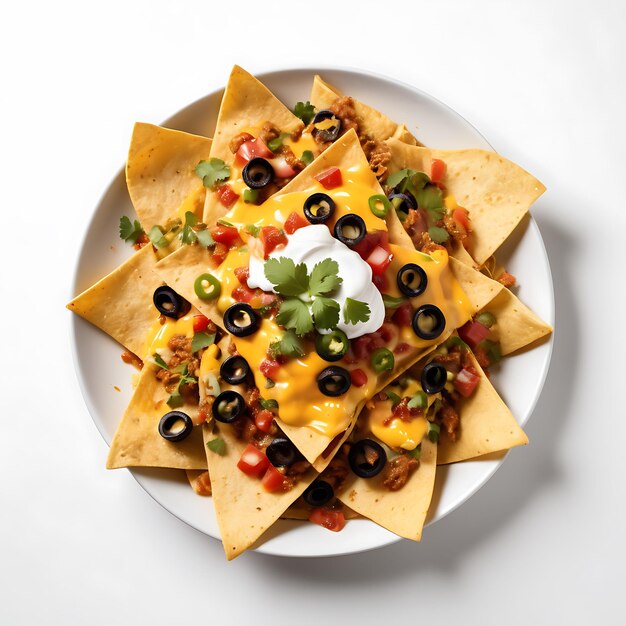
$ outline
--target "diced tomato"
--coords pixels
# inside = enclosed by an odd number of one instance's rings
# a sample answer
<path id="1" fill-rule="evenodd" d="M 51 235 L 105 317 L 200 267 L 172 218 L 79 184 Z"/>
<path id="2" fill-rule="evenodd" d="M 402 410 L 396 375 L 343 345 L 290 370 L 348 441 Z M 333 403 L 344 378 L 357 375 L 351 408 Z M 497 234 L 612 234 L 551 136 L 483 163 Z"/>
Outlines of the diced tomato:
<path id="1" fill-rule="evenodd" d="M 390 264 L 393 256 L 390 251 L 379 245 L 377 245 L 367 258 L 366 261 L 371 268 L 374 275 L 383 275 Z"/>
<path id="2" fill-rule="evenodd" d="M 261 228 L 260 239 L 263 244 L 264 258 L 267 259 L 270 253 L 279 245 L 286 245 L 288 242 L 285 232 L 273 226 L 265 226 Z"/>
<path id="3" fill-rule="evenodd" d="M 316 176 L 315 175 L 316 180 L 321 183 L 324 188 L 328 190 L 336 188 L 342 185 L 342 176 L 341 171 L 338 167 L 333 167 Z"/>
<path id="4" fill-rule="evenodd" d="M 235 163 L 240 166 L 243 166 L 249 162 L 252 158 L 259 157 L 267 159 L 272 159 L 274 155 L 262 140 L 257 138 L 258 139 L 250 139 L 242 144 L 236 154 L 235 159 Z"/>
<path id="5" fill-rule="evenodd" d="M 258 411 L 254 417 L 255 424 L 257 428 L 263 432 L 268 433 L 271 431 L 274 415 L 272 412 L 266 409 L 261 409 L 263 410 Z"/>
<path id="6" fill-rule="evenodd" d="M 351 370 L 350 375 L 352 384 L 356 387 L 361 387 L 365 385 L 368 381 L 368 377 L 366 373 L 362 369 L 358 368 L 358 369 Z"/>
<path id="7" fill-rule="evenodd" d="M 410 344 L 403 342 L 399 342 L 396 346 L 394 350 L 394 354 L 402 354 L 408 352 L 411 348 Z"/>
<path id="8" fill-rule="evenodd" d="M 278 361 L 270 359 L 264 359 L 260 364 L 260 370 L 263 375 L 271 380 L 275 380 L 275 378 L 280 368 L 280 364 Z"/>
<path id="9" fill-rule="evenodd" d="M 195 315 L 193 318 L 193 329 L 194 333 L 204 332 L 207 328 L 209 323 L 209 319 L 203 315 Z"/>
<path id="10" fill-rule="evenodd" d="M 478 372 L 471 365 L 462 369 L 457 375 L 453 382 L 455 389 L 464 397 L 470 397 L 473 393 L 480 379 Z"/>
<path id="11" fill-rule="evenodd" d="M 234 269 L 235 275 L 241 285 L 247 286 L 247 282 L 249 278 L 249 267 L 245 266 L 241 266 Z"/>
<path id="12" fill-rule="evenodd" d="M 345 517 L 342 511 L 336 511 L 321 507 L 313 509 L 309 517 L 310 521 L 332 531 L 337 532 L 341 531 L 345 525 Z"/>
<path id="13" fill-rule="evenodd" d="M 277 296 L 273 293 L 264 292 L 260 289 L 256 289 L 253 296 L 249 302 L 253 309 L 258 309 L 269 306 L 275 304 L 277 300 Z"/>
<path id="14" fill-rule="evenodd" d="M 308 221 L 302 216 L 296 212 L 292 212 L 288 217 L 284 225 L 284 229 L 287 234 L 292 234 L 300 228 L 305 227 L 310 225 Z"/>
<path id="15" fill-rule="evenodd" d="M 362 259 L 366 260 L 370 254 L 377 245 L 386 246 L 388 245 L 388 239 L 386 231 L 372 231 L 367 233 L 363 239 L 356 245 L 351 248 L 360 255 Z"/>
<path id="16" fill-rule="evenodd" d="M 392 317 L 393 322 L 399 326 L 410 326 L 412 323 L 413 312 L 413 308 L 409 302 L 405 302 L 398 307 L 393 314 Z"/>
<path id="17" fill-rule="evenodd" d="M 232 291 L 231 295 L 234 300 L 238 302 L 250 303 L 256 294 L 256 290 L 252 290 L 246 285 L 240 284 Z"/>
<path id="18" fill-rule="evenodd" d="M 230 248 L 241 243 L 241 240 L 238 233 L 238 230 L 234 227 L 227 226 L 222 224 L 218 224 L 211 229 L 211 235 L 216 242 L 222 243 Z"/>
<path id="19" fill-rule="evenodd" d="M 460 207 L 458 207 L 453 210 L 452 216 L 455 222 L 461 226 L 466 232 L 470 232 L 471 229 L 470 225 L 469 216 L 467 209 Z"/>
<path id="20" fill-rule="evenodd" d="M 289 164 L 284 157 L 277 157 L 271 160 L 271 162 L 275 175 L 279 178 L 290 178 L 294 177 L 298 173 Z"/>
<path id="21" fill-rule="evenodd" d="M 351 347 L 354 353 L 355 357 L 359 360 L 363 360 L 367 358 L 371 353 L 370 347 L 371 339 L 370 335 L 364 335 L 351 341 Z"/>
<path id="22" fill-rule="evenodd" d="M 386 291 L 388 286 L 388 282 L 386 276 L 383 274 L 379 275 L 375 275 L 372 277 L 372 281 L 375 286 L 381 293 Z"/>
<path id="23" fill-rule="evenodd" d="M 221 203 L 224 207 L 229 208 L 233 206 L 240 196 L 236 193 L 228 183 L 226 183 L 219 186 L 216 190 L 216 194 Z"/>
<path id="24" fill-rule="evenodd" d="M 386 323 L 384 323 L 376 332 L 381 338 L 385 343 L 388 343 L 394 339 L 396 335 L 396 331 L 393 325 Z"/>
<path id="25" fill-rule="evenodd" d="M 489 328 L 488 328 L 479 322 L 471 320 L 458 329 L 458 333 L 462 340 L 472 348 L 476 347 L 480 342 L 487 338 L 490 332 Z"/>
<path id="26" fill-rule="evenodd" d="M 284 481 L 284 477 L 282 473 L 278 471 L 275 467 L 270 464 L 262 478 L 261 482 L 264 489 L 269 492 L 274 492 L 282 490 Z"/>
<path id="27" fill-rule="evenodd" d="M 222 243 L 218 242 L 213 248 L 211 252 L 211 261 L 213 266 L 217 267 L 223 262 L 227 255 L 229 250 L 227 246 Z"/>
<path id="28" fill-rule="evenodd" d="M 264 474 L 270 464 L 269 460 L 263 451 L 259 449 L 252 444 L 248 444 L 244 450 L 237 464 L 237 466 L 241 471 L 250 476 L 261 478 Z"/>
<path id="29" fill-rule="evenodd" d="M 433 159 L 431 166 L 431 180 L 434 182 L 441 182 L 445 176 L 446 170 L 446 166 L 445 162 L 439 159 Z"/>

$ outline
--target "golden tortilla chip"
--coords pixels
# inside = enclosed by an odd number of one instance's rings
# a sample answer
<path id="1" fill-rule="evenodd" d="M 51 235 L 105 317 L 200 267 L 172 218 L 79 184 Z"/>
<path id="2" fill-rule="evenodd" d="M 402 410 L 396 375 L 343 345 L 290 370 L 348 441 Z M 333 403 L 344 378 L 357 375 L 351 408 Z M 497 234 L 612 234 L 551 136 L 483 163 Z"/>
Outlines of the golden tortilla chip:
<path id="1" fill-rule="evenodd" d="M 459 205 L 469 210 L 473 231 L 468 250 L 477 264 L 482 265 L 500 246 L 511 233 L 535 201 L 546 190 L 543 184 L 516 164 L 493 152 L 475 149 L 461 150 L 436 150 L 410 145 L 392 138 L 388 142 L 393 157 L 388 167 L 390 173 L 409 168 L 430 173 L 432 159 L 441 159 L 446 163 L 447 173 L 444 181 L 448 192 L 453 195 Z"/>
<path id="2" fill-rule="evenodd" d="M 184 221 L 184 214 L 187 209 L 201 218 L 205 195 L 205 190 L 201 180 L 195 173 L 195 167 L 200 161 L 209 157 L 212 141 L 208 138 L 144 123 L 135 123 L 126 166 L 126 178 L 129 194 L 136 212 L 145 231 L 149 232 L 152 226 L 157 225 L 163 226 L 169 219 L 178 216 Z"/>
<path id="3" fill-rule="evenodd" d="M 162 416 L 171 410 L 166 403 L 169 395 L 162 383 L 156 378 L 157 366 L 146 360 L 136 388 L 112 442 L 107 461 L 107 469 L 126 467 L 156 467 L 186 469 L 207 469 L 206 457 L 200 428 L 195 428 L 187 438 L 179 442 L 169 442 L 158 433 L 158 426 Z M 181 410 L 191 415 L 197 407 L 181 407 Z"/>
<path id="4" fill-rule="evenodd" d="M 143 357 L 147 335 L 156 318 L 156 310 L 153 304 L 153 295 L 156 288 L 163 284 L 161 277 L 155 272 L 156 259 L 151 246 L 147 245 L 135 253 L 119 267 L 78 296 L 67 305 L 68 309 L 79 315 L 102 330 L 139 357 Z"/>
<path id="5" fill-rule="evenodd" d="M 517 422 L 509 409 L 500 397 L 476 361 L 473 355 L 469 353 L 473 365 L 480 375 L 480 381 L 471 397 L 463 400 L 459 409 L 461 419 L 460 428 L 455 443 L 443 433 L 439 440 L 437 464 L 446 464 L 474 458 L 482 455 L 507 449 L 528 443 L 528 438 Z"/>
<path id="6" fill-rule="evenodd" d="M 410 475 L 406 484 L 397 491 L 391 491 L 382 485 L 382 473 L 372 479 L 364 479 L 351 474 L 337 495 L 342 502 L 357 512 L 401 537 L 420 541 L 424 523 L 430 504 L 434 487 L 437 461 L 437 445 L 426 438 L 421 442 L 420 466 Z"/>

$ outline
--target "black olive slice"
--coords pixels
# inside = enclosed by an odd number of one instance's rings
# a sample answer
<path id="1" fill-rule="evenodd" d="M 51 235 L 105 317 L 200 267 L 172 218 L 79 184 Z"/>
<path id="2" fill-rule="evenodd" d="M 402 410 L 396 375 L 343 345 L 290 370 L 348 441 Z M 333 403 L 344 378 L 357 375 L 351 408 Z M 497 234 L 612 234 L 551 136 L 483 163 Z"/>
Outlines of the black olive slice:
<path id="1" fill-rule="evenodd" d="M 313 127 L 312 132 L 312 136 L 319 139 L 324 142 L 333 142 L 338 138 L 341 131 L 342 124 L 340 119 L 336 117 L 334 113 L 330 110 L 319 110 L 312 121 Z M 332 120 L 334 122 L 326 128 L 321 128 L 318 126 L 326 126 L 325 122 L 328 120 Z"/>
<path id="2" fill-rule="evenodd" d="M 334 228 L 334 236 L 343 243 L 348 246 L 354 246 L 361 242 L 367 233 L 365 222 L 361 217 L 355 214 L 347 214 L 338 219 Z"/>
<path id="3" fill-rule="evenodd" d="M 289 439 L 282 437 L 277 437 L 268 445 L 265 451 L 270 463 L 276 467 L 284 467 L 292 465 L 295 461 L 299 459 L 300 455 L 297 449 Z"/>
<path id="4" fill-rule="evenodd" d="M 440 363 L 434 362 L 430 362 L 423 369 L 421 377 L 421 384 L 423 391 L 429 394 L 434 394 L 440 392 L 444 388 L 447 381 L 447 369 Z"/>
<path id="5" fill-rule="evenodd" d="M 220 367 L 220 375 L 223 380 L 230 384 L 240 384 L 247 378 L 250 373 L 250 368 L 248 362 L 240 355 L 232 355 L 223 361 Z"/>
<path id="6" fill-rule="evenodd" d="M 303 498 L 306 503 L 314 507 L 322 506 L 331 500 L 334 496 L 334 489 L 329 483 L 321 479 L 317 479 L 304 491 Z"/>
<path id="7" fill-rule="evenodd" d="M 238 419 L 245 411 L 246 407 L 244 398 L 237 392 L 233 390 L 226 390 L 217 396 L 212 406 L 212 413 L 214 418 L 218 421 L 224 423 L 231 423 Z"/>
<path id="8" fill-rule="evenodd" d="M 153 302 L 158 311 L 163 315 L 170 318 L 177 319 L 187 314 L 191 308 L 191 304 L 185 299 L 168 286 L 161 286 L 156 289 L 153 296 Z"/>
<path id="9" fill-rule="evenodd" d="M 391 193 L 388 197 L 392 205 L 396 210 L 404 213 L 408 213 L 410 209 L 417 209 L 417 203 L 415 199 L 412 194 L 408 193 Z"/>
<path id="10" fill-rule="evenodd" d="M 265 159 L 257 157 L 250 160 L 244 167 L 242 173 L 243 179 L 247 186 L 253 189 L 259 189 L 268 185 L 274 177 L 274 171 L 272 165 Z"/>
<path id="11" fill-rule="evenodd" d="M 352 444 L 348 456 L 348 461 L 353 472 L 358 476 L 364 478 L 372 478 L 382 471 L 387 461 L 387 456 L 385 451 L 380 444 L 370 439 L 362 439 Z"/>
<path id="12" fill-rule="evenodd" d="M 401 267 L 397 274 L 397 286 L 403 294 L 409 297 L 415 297 L 421 295 L 425 290 L 428 283 L 428 279 L 426 273 L 423 268 L 416 264 L 412 263 L 408 263 Z"/>
<path id="13" fill-rule="evenodd" d="M 331 197 L 323 193 L 315 193 L 308 197 L 304 203 L 303 208 L 304 215 L 311 224 L 320 224 L 325 222 L 333 216 L 336 207 L 335 203 Z"/>
<path id="14" fill-rule="evenodd" d="M 158 428 L 159 434 L 165 439 L 172 442 L 178 442 L 188 437 L 191 433 L 193 429 L 193 423 L 189 415 L 181 411 L 172 411 L 165 414 L 160 420 Z"/>
<path id="15" fill-rule="evenodd" d="M 331 366 L 321 371 L 317 378 L 318 388 L 322 394 L 333 397 L 339 396 L 345 394 L 349 389 L 351 385 L 351 377 L 349 372 L 344 368 L 337 366 Z"/>
<path id="16" fill-rule="evenodd" d="M 445 328 L 446 322 L 445 317 L 441 310 L 436 306 L 431 304 L 425 304 L 417 309 L 413 317 L 412 324 L 413 330 L 417 336 L 425 340 L 431 340 L 436 338 L 441 335 Z"/>
<path id="17" fill-rule="evenodd" d="M 253 310 L 251 306 L 245 303 L 235 303 L 226 310 L 223 317 L 224 324 L 227 331 L 233 335 L 239 337 L 249 336 L 257 331 L 261 320 L 257 313 Z"/>

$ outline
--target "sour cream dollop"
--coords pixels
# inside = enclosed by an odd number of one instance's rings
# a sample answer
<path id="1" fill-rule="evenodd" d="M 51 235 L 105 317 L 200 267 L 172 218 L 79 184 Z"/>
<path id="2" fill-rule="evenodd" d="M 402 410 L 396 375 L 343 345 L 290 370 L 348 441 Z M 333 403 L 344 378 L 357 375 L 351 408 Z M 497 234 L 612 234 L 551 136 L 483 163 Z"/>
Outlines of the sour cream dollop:
<path id="1" fill-rule="evenodd" d="M 270 253 L 269 258 L 287 257 L 293 260 L 295 264 L 304 263 L 310 273 L 316 264 L 328 258 L 335 260 L 340 268 L 338 274 L 343 280 L 338 290 L 331 297 L 340 305 L 340 320 L 338 326 L 351 339 L 378 330 L 384 321 L 385 309 L 381 294 L 372 282 L 372 271 L 369 265 L 354 251 L 331 235 L 327 226 L 321 224 L 300 228 L 292 235 L 287 235 L 288 242 L 285 246 Z M 255 254 L 255 250 L 251 249 L 248 285 L 251 289 L 258 288 L 268 292 L 275 292 L 272 283 L 265 277 L 264 266 L 265 261 Z M 343 311 L 345 302 L 348 297 L 368 304 L 370 308 L 370 316 L 368 321 L 351 324 L 343 322 Z M 322 333 L 331 332 L 322 329 Z"/>

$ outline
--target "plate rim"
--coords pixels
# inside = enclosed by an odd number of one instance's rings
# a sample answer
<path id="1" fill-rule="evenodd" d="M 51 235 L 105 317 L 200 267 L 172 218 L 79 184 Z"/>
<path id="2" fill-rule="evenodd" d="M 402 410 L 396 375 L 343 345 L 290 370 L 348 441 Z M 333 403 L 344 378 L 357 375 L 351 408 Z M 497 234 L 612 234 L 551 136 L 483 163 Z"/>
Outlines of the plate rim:
<path id="1" fill-rule="evenodd" d="M 336 73 L 376 80 L 398 86 L 421 97 L 455 117 L 492 151 L 497 152 L 480 131 L 462 115 L 441 100 L 403 80 L 360 68 L 327 64 L 322 67 L 309 64 L 299 64 L 292 67 L 284 66 L 278 69 L 266 69 L 253 75 L 265 84 L 266 80 L 279 79 L 291 73 L 323 74 Z M 531 417 L 542 394 L 551 362 L 554 347 L 555 299 L 552 272 L 544 240 L 533 216 L 529 211 L 527 227 L 531 229 L 540 246 L 542 261 L 545 265 L 550 297 L 547 306 L 546 320 L 554 330 L 546 340 L 547 350 L 539 376 L 539 382 L 533 399 L 524 415 L 514 416 L 522 428 Z M 103 428 L 94 416 L 96 411 L 89 393 L 78 352 L 78 336 L 79 316 L 71 315 L 69 319 L 69 330 L 74 368 L 81 393 L 92 421 L 106 445 L 111 447 Z M 114 174 L 109 183 L 99 196 L 84 230 L 72 277 L 70 300 L 79 292 L 79 275 L 84 256 L 88 254 L 86 247 L 88 234 L 98 216 L 100 208 L 119 180 L 124 177 L 125 167 L 121 166 Z M 301 553 L 295 550 L 288 553 L 271 548 L 271 544 L 262 544 L 248 550 L 268 555 L 295 558 L 321 558 L 366 552 L 391 545 L 403 539 L 387 530 L 389 536 L 373 545 L 364 548 L 339 550 L 317 554 Z M 435 519 L 426 521 L 425 528 L 451 514 L 480 490 L 503 464 L 510 451 L 508 450 L 471 489 L 461 495 L 448 509 Z M 168 507 L 156 497 L 144 483 L 145 477 L 141 476 L 141 468 L 126 468 L 135 480 L 150 497 L 166 511 L 195 530 L 212 539 L 217 539 L 190 520 Z M 194 108 L 205 99 L 219 96 L 226 87 L 219 87 L 185 105 L 164 120 L 158 125 L 168 127 L 172 120 Z M 377 525 L 369 519 L 350 521 Z"/>

